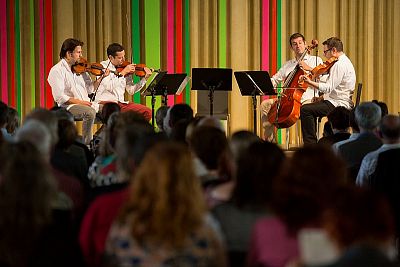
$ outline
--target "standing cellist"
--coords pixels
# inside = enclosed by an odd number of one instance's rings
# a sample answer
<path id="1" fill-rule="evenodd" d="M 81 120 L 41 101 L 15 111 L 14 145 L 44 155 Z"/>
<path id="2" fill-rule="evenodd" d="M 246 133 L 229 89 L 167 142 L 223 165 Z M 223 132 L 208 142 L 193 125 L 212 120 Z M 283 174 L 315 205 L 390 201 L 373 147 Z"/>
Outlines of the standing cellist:
<path id="1" fill-rule="evenodd" d="M 337 106 L 343 106 L 349 109 L 353 107 L 352 97 L 356 81 L 356 74 L 353 64 L 343 51 L 343 43 L 338 37 L 332 37 L 323 42 L 324 50 L 324 54 L 327 59 L 337 58 L 336 62 L 329 70 L 329 75 L 326 82 L 313 82 L 306 74 L 304 77 L 304 81 L 308 84 L 324 94 L 324 99 L 325 100 L 304 105 L 303 104 L 300 110 L 300 115 L 303 139 L 304 145 L 317 143 L 316 130 L 316 118 L 325 116 Z"/>
<path id="2" fill-rule="evenodd" d="M 282 66 L 276 74 L 272 76 L 271 80 L 274 87 L 286 80 L 290 73 L 295 70 L 296 66 L 299 65 L 303 70 L 307 71 L 311 70 L 318 65 L 322 63 L 322 59 L 316 56 L 312 56 L 308 54 L 305 55 L 302 61 L 298 62 L 302 56 L 305 51 L 307 46 L 305 38 L 302 34 L 298 33 L 293 33 L 289 39 L 289 43 L 291 48 L 295 54 L 295 58 L 288 61 Z M 264 139 L 270 141 L 274 140 L 274 125 L 268 121 L 268 114 L 270 110 L 276 99 L 266 99 L 261 104 L 261 114 L 262 123 L 264 131 Z M 301 103 L 309 103 L 315 95 L 315 90 L 310 86 L 302 96 Z"/>

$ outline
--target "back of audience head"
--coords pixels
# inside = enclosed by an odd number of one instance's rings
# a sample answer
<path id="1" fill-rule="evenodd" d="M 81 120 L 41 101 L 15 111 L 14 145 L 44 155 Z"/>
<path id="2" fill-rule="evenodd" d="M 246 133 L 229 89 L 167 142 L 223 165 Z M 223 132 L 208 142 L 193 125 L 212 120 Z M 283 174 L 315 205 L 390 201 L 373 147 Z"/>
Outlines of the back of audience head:
<path id="1" fill-rule="evenodd" d="M 349 115 L 350 111 L 347 108 L 339 106 L 332 110 L 327 116 L 328 120 L 331 125 L 333 130 L 342 130 L 340 131 L 347 130 L 349 127 Z"/>
<path id="2" fill-rule="evenodd" d="M 74 118 L 73 114 L 66 109 L 64 108 L 59 107 L 59 108 L 50 110 L 54 113 L 58 120 L 70 120 L 68 121 L 74 122 Z"/>
<path id="3" fill-rule="evenodd" d="M 282 150 L 275 144 L 267 142 L 262 142 L 261 140 L 254 142 L 242 150 L 238 157 L 237 164 L 236 184 L 232 196 L 232 201 L 240 207 L 247 205 L 251 205 L 253 207 L 266 207 L 270 202 L 272 194 L 272 185 L 274 180 L 280 171 L 280 169 L 285 159 L 285 156 Z"/>
<path id="4" fill-rule="evenodd" d="M 36 108 L 28 114 L 25 118 L 25 122 L 31 119 L 35 119 L 43 123 L 48 129 L 51 135 L 52 139 L 52 146 L 54 147 L 58 141 L 58 120 L 56 115 L 52 112 L 48 110 L 41 108 Z"/>
<path id="5" fill-rule="evenodd" d="M 41 155 L 46 161 L 50 159 L 51 149 L 52 151 L 52 138 L 50 133 L 47 127 L 41 122 L 35 119 L 30 119 L 25 122 L 17 131 L 15 138 L 17 142 L 25 141 L 30 143 L 35 146 L 38 151 L 39 151 Z"/>
<path id="6" fill-rule="evenodd" d="M 118 137 L 117 137 L 115 149 L 118 156 L 117 159 L 118 174 L 120 178 L 126 181 L 130 179 L 132 175 L 140 164 L 146 152 L 155 144 L 161 141 L 166 139 L 165 135 L 159 134 L 155 134 L 153 128 L 145 125 L 137 124 L 139 125 L 128 125 L 119 131 Z"/>
<path id="7" fill-rule="evenodd" d="M 208 170 L 217 170 L 222 156 L 229 150 L 228 142 L 225 133 L 215 127 L 203 126 L 195 129 L 192 134 L 189 143 L 191 149 L 197 157 L 201 160 Z"/>
<path id="8" fill-rule="evenodd" d="M 160 132 L 164 132 L 165 131 L 164 126 L 164 118 L 166 117 L 169 107 L 167 106 L 160 106 L 157 110 L 155 117 L 156 123 L 158 128 Z"/>
<path id="9" fill-rule="evenodd" d="M 170 108 L 169 113 L 169 124 L 172 129 L 176 124 L 179 121 L 183 121 L 190 122 L 193 118 L 193 111 L 191 107 L 189 105 L 185 104 L 176 104 Z"/>
<path id="10" fill-rule="evenodd" d="M 392 211 L 386 199 L 382 196 L 366 188 L 352 186 L 350 187 L 343 187 L 338 190 L 334 201 L 332 201 L 331 206 L 326 212 L 324 218 L 324 224 L 325 228 L 336 244 L 341 249 L 345 249 L 353 245 L 373 245 L 371 246 L 387 245 L 391 242 L 395 234 L 395 229 Z"/>
<path id="11" fill-rule="evenodd" d="M 117 103 L 111 102 L 107 102 L 109 103 L 104 104 L 102 109 L 101 112 L 101 120 L 103 124 L 107 124 L 108 122 L 108 120 L 111 115 L 112 114 L 116 112 L 120 112 L 121 108 L 120 107 Z"/>
<path id="12" fill-rule="evenodd" d="M 14 135 L 16 131 L 20 125 L 20 122 L 19 115 L 16 109 L 9 107 L 8 110 L 7 117 L 7 121 L 6 128 L 8 133 L 12 135 Z"/>
<path id="13" fill-rule="evenodd" d="M 238 131 L 232 134 L 229 141 L 230 146 L 232 153 L 236 160 L 237 158 L 238 160 L 239 155 L 245 152 L 246 149 L 253 143 L 261 141 L 261 139 L 255 134 L 253 132 L 242 130 L 243 131 Z"/>
<path id="14" fill-rule="evenodd" d="M 2 128 L 6 125 L 7 121 L 8 107 L 4 102 L 0 101 L 0 128 Z"/>
<path id="15" fill-rule="evenodd" d="M 205 116 L 207 117 L 203 117 L 198 123 L 198 126 L 205 126 L 214 127 L 224 132 L 225 132 L 225 130 L 221 122 L 217 117 L 211 116 Z"/>
<path id="16" fill-rule="evenodd" d="M 345 163 L 340 159 L 334 155 L 333 151 L 328 147 L 315 145 L 304 147 L 295 152 L 291 158 L 286 162 L 286 166 L 282 168 L 282 173 L 275 179 L 272 204 L 274 210 L 287 226 L 290 232 L 294 234 L 304 226 L 320 226 L 323 211 L 331 201 L 334 201 L 334 191 L 340 186 L 346 183 L 346 178 L 347 172 Z"/>
<path id="17" fill-rule="evenodd" d="M 74 144 L 74 143 L 78 136 L 78 133 L 74 123 L 69 120 L 65 119 L 62 119 L 58 121 L 58 137 L 59 139 L 56 145 L 56 148 L 63 150 L 67 149 Z"/>
<path id="18" fill-rule="evenodd" d="M 51 209 L 57 194 L 55 181 L 49 172 L 48 166 L 41 156 L 36 147 L 28 142 L 23 141 L 14 143 L 5 144 L 1 158 L 2 164 L 0 190 L 0 236 L 0 261 L 7 266 L 27 266 L 27 257 L 30 256 L 42 229 L 46 226 L 51 223 Z"/>
<path id="19" fill-rule="evenodd" d="M 349 117 L 349 122 L 350 126 L 352 129 L 353 133 L 359 133 L 360 131 L 360 130 L 355 118 L 355 109 L 357 108 L 353 108 L 350 112 Z"/>
<path id="20" fill-rule="evenodd" d="M 387 104 L 384 102 L 376 100 L 372 100 L 372 102 L 376 104 L 380 107 L 381 111 L 381 116 L 382 118 L 387 115 L 389 114 Z"/>
<path id="21" fill-rule="evenodd" d="M 131 194 L 128 202 L 120 214 L 119 221 L 124 221 L 129 215 L 133 215 L 130 229 L 133 236 L 140 244 L 163 244 L 173 248 L 177 247 L 181 248 L 188 236 L 200 227 L 203 223 L 205 212 L 205 205 L 199 182 L 195 177 L 191 158 L 189 150 L 183 145 L 175 143 L 162 143 L 155 146 L 147 152 L 134 178 L 131 188 Z M 153 167 L 157 162 L 157 168 Z"/>
<path id="22" fill-rule="evenodd" d="M 386 115 L 386 116 L 382 118 L 379 128 L 379 134 L 386 144 L 387 143 L 399 143 L 400 141 L 400 117 L 395 115 Z"/>
<path id="23" fill-rule="evenodd" d="M 371 131 L 375 130 L 378 126 L 380 122 L 382 113 L 380 107 L 374 103 L 370 102 L 364 102 L 362 103 L 356 107 L 355 114 L 355 118 L 358 125 L 360 129 L 360 131 Z"/>

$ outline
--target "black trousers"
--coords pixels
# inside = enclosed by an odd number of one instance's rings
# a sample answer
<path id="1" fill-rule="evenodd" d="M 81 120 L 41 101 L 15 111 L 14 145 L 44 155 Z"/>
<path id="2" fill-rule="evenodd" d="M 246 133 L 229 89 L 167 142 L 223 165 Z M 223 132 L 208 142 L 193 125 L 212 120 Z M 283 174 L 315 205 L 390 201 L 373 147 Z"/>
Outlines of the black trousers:
<path id="1" fill-rule="evenodd" d="M 314 144 L 317 143 L 316 128 L 316 121 L 318 117 L 323 117 L 327 115 L 331 111 L 336 107 L 330 102 L 325 100 L 319 102 L 307 104 L 302 105 L 300 111 L 301 126 L 302 130 L 303 140 L 304 145 Z"/>

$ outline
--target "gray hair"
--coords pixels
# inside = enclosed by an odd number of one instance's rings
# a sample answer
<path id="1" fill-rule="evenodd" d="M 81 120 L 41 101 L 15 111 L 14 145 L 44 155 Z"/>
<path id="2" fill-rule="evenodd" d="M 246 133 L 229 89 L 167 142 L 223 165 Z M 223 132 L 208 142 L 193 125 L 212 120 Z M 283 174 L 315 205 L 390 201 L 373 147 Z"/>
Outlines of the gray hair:
<path id="1" fill-rule="evenodd" d="M 17 130 L 15 138 L 16 142 L 25 141 L 29 142 L 36 147 L 42 156 L 47 160 L 50 156 L 51 145 L 52 139 L 50 132 L 46 126 L 41 122 L 35 119 L 29 119 Z"/>
<path id="2" fill-rule="evenodd" d="M 376 104 L 372 102 L 363 102 L 358 106 L 356 107 L 355 114 L 355 119 L 359 127 L 368 130 L 372 130 L 376 128 L 379 124 L 381 119 L 381 108 Z"/>

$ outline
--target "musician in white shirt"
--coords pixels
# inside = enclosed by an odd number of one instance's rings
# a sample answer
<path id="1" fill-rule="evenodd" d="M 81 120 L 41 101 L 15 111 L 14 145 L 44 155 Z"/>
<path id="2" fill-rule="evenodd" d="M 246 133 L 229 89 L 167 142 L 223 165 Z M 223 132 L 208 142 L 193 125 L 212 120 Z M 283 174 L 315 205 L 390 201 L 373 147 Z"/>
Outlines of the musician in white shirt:
<path id="1" fill-rule="evenodd" d="M 343 51 L 343 43 L 338 37 L 332 37 L 323 42 L 324 50 L 324 54 L 327 59 L 334 57 L 338 59 L 336 63 L 330 68 L 328 79 L 324 82 L 317 82 L 313 81 L 306 75 L 304 75 L 305 82 L 324 94 L 324 99 L 321 101 L 303 105 L 300 110 L 300 114 L 304 146 L 305 145 L 317 143 L 316 130 L 316 121 L 317 117 L 325 116 L 337 106 L 342 106 L 351 109 L 353 106 L 352 97 L 356 81 L 356 74 L 353 64 Z"/>
<path id="2" fill-rule="evenodd" d="M 277 87 L 280 83 L 284 82 L 289 75 L 296 67 L 300 58 L 301 58 L 307 47 L 307 44 L 305 38 L 302 34 L 298 33 L 293 33 L 289 39 L 289 43 L 291 48 L 295 54 L 295 58 L 288 61 L 282 66 L 276 74 L 271 77 L 271 81 L 274 87 Z M 274 126 L 269 122 L 267 116 L 272 106 L 276 99 L 266 99 L 261 104 L 261 116 L 264 132 L 264 139 L 272 142 L 274 138 L 273 134 L 274 130 Z M 319 57 L 306 54 L 303 59 L 303 60 L 299 62 L 300 67 L 304 70 L 309 71 L 318 65 L 322 63 L 322 59 Z M 315 97 L 319 97 L 315 90 L 310 86 L 303 94 L 301 99 L 301 103 L 309 103 Z"/>
<path id="3" fill-rule="evenodd" d="M 72 66 L 79 62 L 82 55 L 82 47 L 84 43 L 78 39 L 69 38 L 64 41 L 60 50 L 60 61 L 55 65 L 51 69 L 48 76 L 48 82 L 51 87 L 54 100 L 59 107 L 64 107 L 73 114 L 75 119 L 79 119 L 83 120 L 82 133 L 83 140 L 85 144 L 89 144 L 92 137 L 92 128 L 96 114 L 99 108 L 98 104 L 90 101 L 88 94 L 92 93 L 98 85 L 99 81 L 93 82 L 90 77 L 86 72 L 79 74 L 72 72 Z M 104 76 L 108 75 L 107 71 Z"/>

